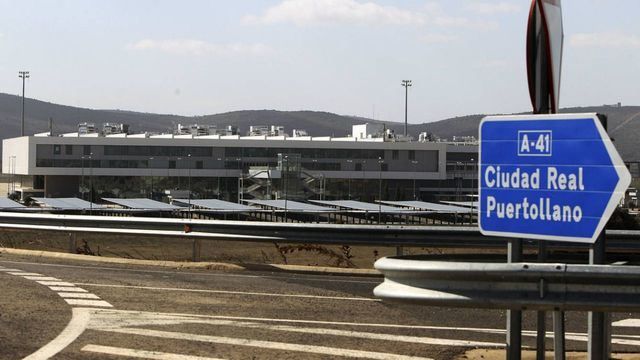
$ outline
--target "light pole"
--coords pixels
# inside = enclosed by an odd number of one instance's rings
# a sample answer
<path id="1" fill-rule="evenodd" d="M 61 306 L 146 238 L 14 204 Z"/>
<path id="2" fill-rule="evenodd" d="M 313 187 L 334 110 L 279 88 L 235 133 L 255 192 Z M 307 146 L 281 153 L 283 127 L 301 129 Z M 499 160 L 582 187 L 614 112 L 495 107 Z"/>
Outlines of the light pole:
<path id="1" fill-rule="evenodd" d="M 148 165 L 151 183 L 150 188 L 150 198 L 153 199 L 153 171 L 151 163 L 154 159 L 155 158 L 151 157 L 148 160 Z"/>
<path id="2" fill-rule="evenodd" d="M 410 80 L 402 80 L 402 84 L 401 84 L 405 89 L 405 116 L 404 133 L 405 138 L 407 135 L 407 119 L 408 99 L 408 88 L 412 86 L 412 81 Z"/>
<path id="3" fill-rule="evenodd" d="M 84 161 L 85 157 L 83 154 L 81 157 L 81 188 L 80 186 L 81 192 L 81 197 L 83 200 L 85 199 L 84 194 Z"/>
<path id="4" fill-rule="evenodd" d="M 384 161 L 381 157 L 378 158 L 379 168 L 379 197 L 378 199 L 379 209 L 378 224 L 382 223 L 381 222 L 381 215 L 382 195 L 382 175 L 381 177 L 382 171 L 382 165 Z"/>
<path id="5" fill-rule="evenodd" d="M 419 161 L 413 160 L 411 162 L 413 166 L 413 199 L 416 200 L 417 200 L 416 187 L 416 175 L 417 177 L 416 170 L 416 166 L 418 162 Z"/>
<path id="6" fill-rule="evenodd" d="M 89 155 L 90 175 L 90 215 L 92 215 L 92 209 L 94 193 L 93 186 L 93 174 L 92 157 L 93 153 L 91 152 Z"/>
<path id="7" fill-rule="evenodd" d="M 19 71 L 19 76 L 22 80 L 22 113 L 21 120 L 22 118 L 21 125 L 21 136 L 24 136 L 25 132 L 25 123 L 24 119 L 25 111 L 25 83 L 26 79 L 30 77 L 29 72 L 30 71 Z"/>
<path id="8" fill-rule="evenodd" d="M 362 172 L 362 190 L 361 201 L 364 196 L 366 192 L 365 183 L 365 170 L 366 160 L 362 160 L 362 164 L 361 168 Z"/>
<path id="9" fill-rule="evenodd" d="M 192 217 L 191 206 L 191 154 L 186 155 L 188 159 L 187 163 L 188 177 L 188 207 L 189 219 L 193 218 Z"/>
<path id="10" fill-rule="evenodd" d="M 287 189 L 288 183 L 287 179 L 288 169 L 288 155 L 285 155 L 284 158 L 285 165 L 283 168 L 284 184 L 284 196 L 285 200 L 284 205 L 284 221 L 287 222 L 287 201 L 288 203 L 287 194 Z"/>
<path id="11" fill-rule="evenodd" d="M 351 177 L 352 176 L 348 175 L 348 199 L 351 200 Z M 351 170 L 352 162 L 354 162 L 350 159 L 349 159 L 345 161 L 348 163 L 349 163 L 350 172 Z"/>

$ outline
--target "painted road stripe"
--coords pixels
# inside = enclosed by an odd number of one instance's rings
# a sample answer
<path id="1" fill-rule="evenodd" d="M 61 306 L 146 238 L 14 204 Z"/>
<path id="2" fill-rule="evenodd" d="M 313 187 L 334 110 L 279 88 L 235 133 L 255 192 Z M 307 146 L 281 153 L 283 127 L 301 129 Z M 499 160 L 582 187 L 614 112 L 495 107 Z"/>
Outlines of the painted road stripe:
<path id="1" fill-rule="evenodd" d="M 77 299 L 63 299 L 70 305 L 80 306 L 99 307 L 113 307 L 111 304 L 105 301 L 101 300 L 97 300 Z"/>
<path id="2" fill-rule="evenodd" d="M 301 298 L 336 300 L 382 302 L 380 299 L 357 297 L 348 297 L 326 296 L 315 295 L 297 294 L 266 293 L 258 292 L 245 292 L 237 291 L 215 290 L 180 288 L 152 287 L 124 285 L 87 283 L 76 283 L 76 285 L 101 287 L 122 288 L 128 288 L 145 290 L 162 291 L 194 292 L 201 293 L 227 294 L 230 295 L 244 295 L 259 296 L 278 297 Z"/>
<path id="3" fill-rule="evenodd" d="M 88 309 L 74 308 L 72 311 L 72 317 L 70 322 L 58 336 L 50 342 L 32 354 L 22 360 L 45 360 L 52 357 L 64 349 L 79 337 L 85 331 L 90 319 L 90 313 Z"/>
<path id="4" fill-rule="evenodd" d="M 87 265 L 89 266 L 41 263 L 29 262 L 7 261 L 0 261 L 0 263 L 23 264 L 53 267 L 86 269 L 141 273 L 149 273 L 198 276 L 209 277 L 234 277 L 245 278 L 268 279 L 275 279 L 279 280 L 286 279 L 293 279 L 318 282 L 351 283 L 376 284 L 381 283 L 381 278 L 378 280 L 359 275 L 353 275 L 345 276 L 345 279 L 337 278 L 333 277 L 328 279 L 326 275 L 293 274 L 291 275 L 254 275 L 230 273 L 182 272 L 163 270 L 132 269 L 128 268 L 120 268 L 112 267 Z M 360 280 L 352 280 L 355 278 Z"/>
<path id="5" fill-rule="evenodd" d="M 25 279 L 37 281 L 62 281 L 59 279 L 54 277 L 42 276 L 23 276 Z"/>
<path id="6" fill-rule="evenodd" d="M 616 321 L 612 323 L 612 326 L 625 327 L 640 327 L 640 319 L 628 318 L 630 319 L 627 319 Z"/>
<path id="7" fill-rule="evenodd" d="M 42 276 L 44 275 L 37 273 L 33 273 L 20 271 L 16 271 L 14 272 L 10 272 L 8 273 L 12 275 L 23 276 Z"/>
<path id="8" fill-rule="evenodd" d="M 95 345 L 90 344 L 85 346 L 81 349 L 82 351 L 119 356 L 124 356 L 132 358 L 165 360 L 223 360 L 218 358 L 194 356 L 177 354 L 161 352 L 132 349 L 115 347 Z"/>
<path id="9" fill-rule="evenodd" d="M 84 293 L 88 292 L 87 290 L 77 287 L 73 286 L 73 287 L 50 286 L 49 287 L 50 289 L 57 292 L 80 292 Z"/>
<path id="10" fill-rule="evenodd" d="M 396 354 L 336 348 L 331 347 L 266 341 L 255 340 L 243 338 L 235 338 L 184 333 L 132 328 L 105 328 L 99 330 L 125 334 L 145 336 L 171 339 L 184 340 L 223 344 L 229 345 L 255 347 L 261 349 L 269 349 L 287 351 L 294 351 L 308 353 L 321 354 L 327 356 L 337 356 L 353 358 L 363 358 L 381 360 L 427 360 L 429 358 L 408 356 Z"/>
<path id="11" fill-rule="evenodd" d="M 67 292 L 66 292 L 59 292 L 58 295 L 63 298 L 68 298 L 87 299 L 100 299 L 97 295 L 90 293 Z"/>
<path id="12" fill-rule="evenodd" d="M 14 272 L 21 272 L 21 270 L 20 269 L 8 268 L 2 268 L 4 269 L 0 269 L 1 272 L 5 272 L 10 273 L 10 274 Z M 15 274 L 11 274 L 13 275 L 15 275 Z"/>
<path id="13" fill-rule="evenodd" d="M 38 283 L 42 285 L 49 286 L 68 286 L 70 287 L 75 285 L 73 284 L 68 282 L 60 281 L 35 281 Z"/>

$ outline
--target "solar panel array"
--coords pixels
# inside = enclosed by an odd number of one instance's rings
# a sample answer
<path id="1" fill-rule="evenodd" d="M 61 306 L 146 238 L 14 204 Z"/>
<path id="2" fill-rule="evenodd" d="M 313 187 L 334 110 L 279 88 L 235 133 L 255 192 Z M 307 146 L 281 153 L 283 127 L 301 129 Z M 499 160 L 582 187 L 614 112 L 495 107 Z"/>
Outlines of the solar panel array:
<path id="1" fill-rule="evenodd" d="M 131 198 L 127 199 L 119 198 L 103 198 L 103 200 L 131 209 L 145 210 L 168 211 L 183 209 L 185 207 L 182 207 L 162 202 L 144 198 Z"/>
<path id="2" fill-rule="evenodd" d="M 334 208 L 325 207 L 311 204 L 288 200 L 257 200 L 254 199 L 250 200 L 244 200 L 248 203 L 276 208 L 294 212 L 334 212 L 337 210 Z"/>
<path id="3" fill-rule="evenodd" d="M 472 209 L 468 208 L 443 204 L 427 202 L 419 201 L 382 201 L 384 203 L 396 206 L 418 209 L 423 210 L 434 211 L 439 212 L 462 213 L 468 213 Z"/>
<path id="4" fill-rule="evenodd" d="M 19 203 L 7 198 L 0 198 L 0 208 L 2 209 L 21 208 L 25 208 L 25 206 Z"/>
<path id="5" fill-rule="evenodd" d="M 93 203 L 82 199 L 76 198 L 49 198 L 33 197 L 32 199 L 48 207 L 63 210 L 79 210 L 96 209 L 100 209 L 105 208 L 105 206 Z"/>
<path id="6" fill-rule="evenodd" d="M 188 206 L 189 202 L 194 206 L 212 210 L 231 211 L 237 212 L 240 211 L 255 211 L 260 209 L 254 207 L 236 203 L 221 200 L 217 199 L 174 199 L 173 202 L 177 202 L 184 206 Z"/>
<path id="7" fill-rule="evenodd" d="M 348 209 L 355 210 L 371 212 L 379 212 L 389 214 L 400 214 L 415 213 L 415 211 L 386 205 L 371 203 L 364 202 L 351 200 L 310 200 L 313 202 L 331 206 L 339 207 Z"/>
<path id="8" fill-rule="evenodd" d="M 479 204 L 478 201 L 441 201 L 444 203 L 453 205 L 458 206 L 460 206 L 468 208 L 477 208 Z"/>

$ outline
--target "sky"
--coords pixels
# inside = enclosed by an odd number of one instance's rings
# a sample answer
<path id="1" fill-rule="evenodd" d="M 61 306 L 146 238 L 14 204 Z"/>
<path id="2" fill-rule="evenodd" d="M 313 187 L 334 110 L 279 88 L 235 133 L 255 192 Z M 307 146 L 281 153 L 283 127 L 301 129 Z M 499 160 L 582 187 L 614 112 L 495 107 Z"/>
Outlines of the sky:
<path id="1" fill-rule="evenodd" d="M 408 118 L 414 124 L 477 113 L 510 113 L 530 110 L 525 63 L 525 34 L 530 0 L 453 0 L 431 1 L 407 0 L 255 0 L 229 1 L 96 0 L 18 1 L 0 0 L 0 93 L 21 94 L 22 84 L 17 71 L 30 70 L 25 96 L 61 104 L 98 109 L 114 109 L 186 115 L 201 115 L 248 109 L 311 110 L 403 122 L 405 93 L 400 81 L 410 78 Z M 560 98 L 560 107 L 612 104 L 640 105 L 640 29 L 638 0 L 563 0 L 564 53 Z"/>

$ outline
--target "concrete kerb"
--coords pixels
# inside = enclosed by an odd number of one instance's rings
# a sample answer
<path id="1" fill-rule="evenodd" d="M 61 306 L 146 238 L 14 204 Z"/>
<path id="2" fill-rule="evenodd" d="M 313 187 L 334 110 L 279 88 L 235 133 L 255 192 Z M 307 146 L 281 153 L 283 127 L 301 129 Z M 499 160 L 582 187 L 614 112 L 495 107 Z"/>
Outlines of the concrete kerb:
<path id="1" fill-rule="evenodd" d="M 0 247 L 0 254 L 59 259 L 99 263 L 162 267 L 180 269 L 201 269 L 225 271 L 238 271 L 247 270 L 302 273 L 313 274 L 335 275 L 350 276 L 361 276 L 382 277 L 381 273 L 374 269 L 358 269 L 292 265 L 270 264 L 260 264 L 248 263 L 238 264 L 214 262 L 190 262 L 132 259 L 108 257 L 94 256 L 47 251 L 7 248 Z"/>

